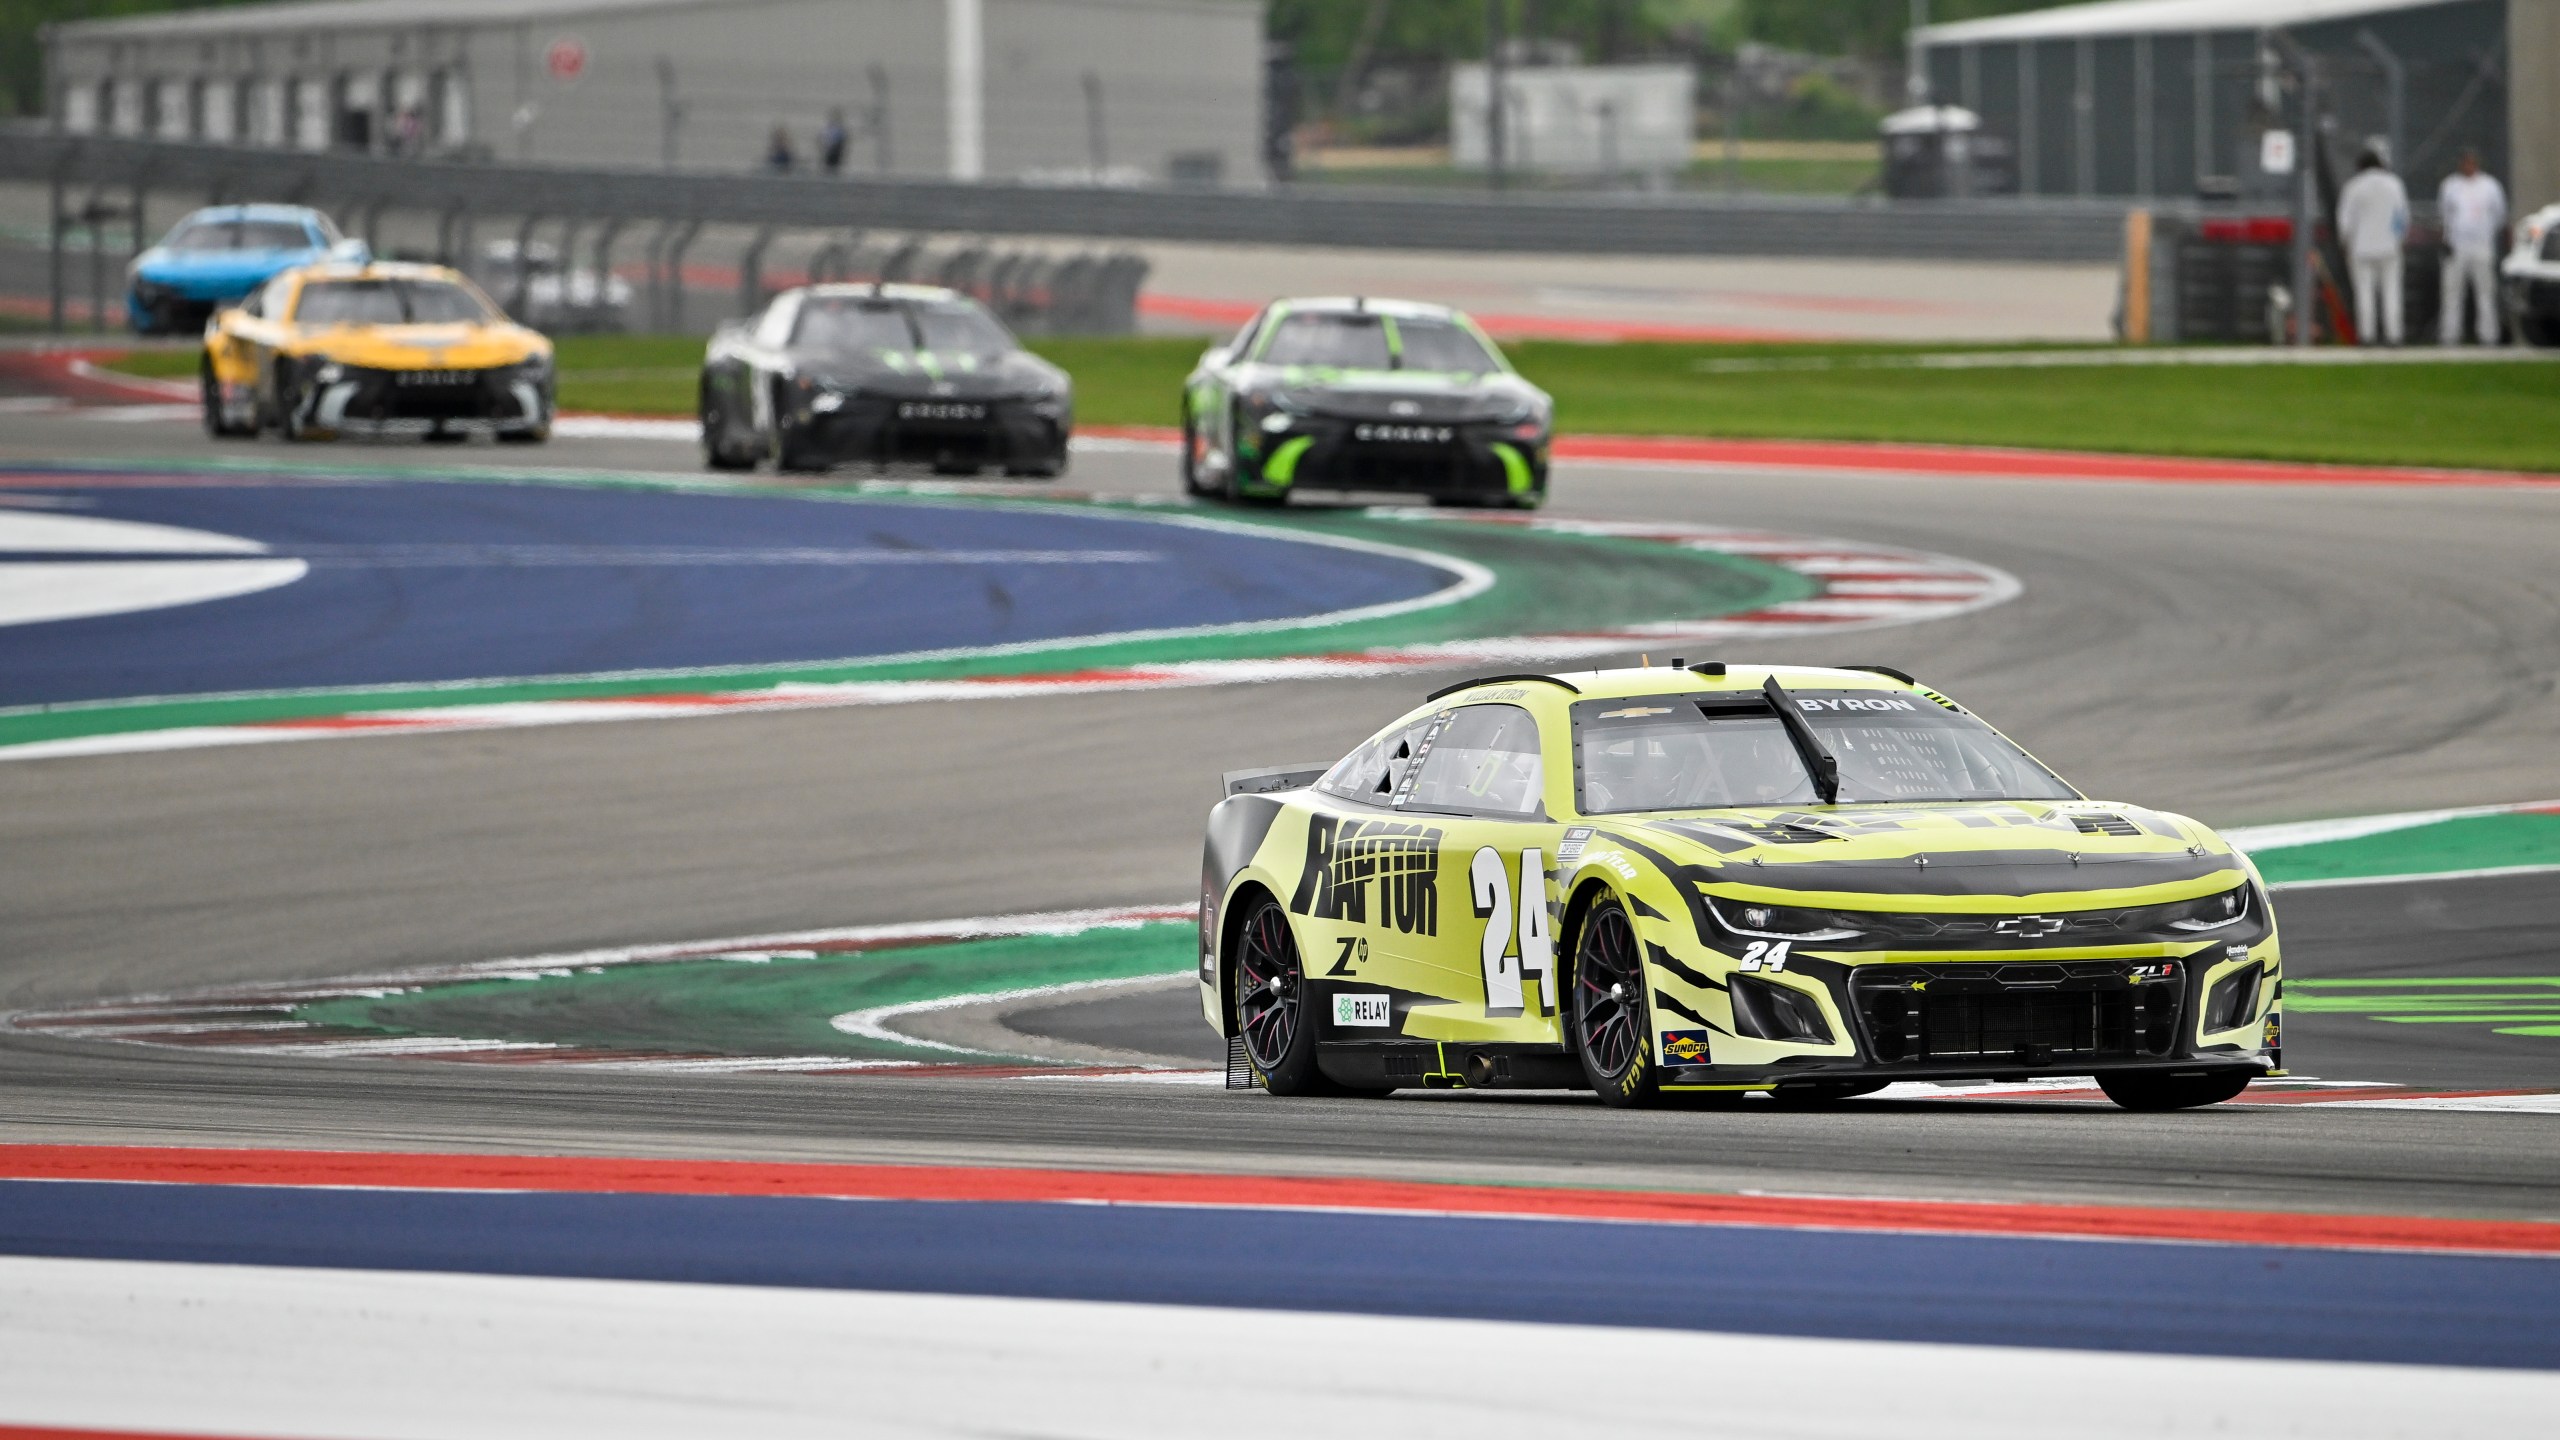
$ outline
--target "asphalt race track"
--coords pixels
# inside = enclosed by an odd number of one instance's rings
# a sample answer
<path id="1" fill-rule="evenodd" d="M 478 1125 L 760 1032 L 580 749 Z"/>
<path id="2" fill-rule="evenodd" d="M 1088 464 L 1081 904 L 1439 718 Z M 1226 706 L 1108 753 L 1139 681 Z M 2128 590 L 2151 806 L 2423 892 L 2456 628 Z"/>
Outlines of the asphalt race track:
<path id="1" fill-rule="evenodd" d="M 1197 870 L 1198 822 L 1225 768 L 1331 757 L 1429 684 L 1407 677 L 806 712 L 0 765 L 0 1009 L 58 1005 L 191 985 L 302 978 L 594 946 L 1183 899 Z M 11 1034 L 0 1040 L 0 1139 L 937 1161 L 1548 1182 L 1829 1194 L 2051 1199 L 2560 1219 L 2560 1138 L 2546 1115 L 2299 1104 L 2151 1116 L 2034 1100 L 1625 1114 L 1567 1096 L 1415 1094 L 1384 1103 L 1280 1102 L 1202 1087 L 928 1078 L 667 1077 L 144 1051 Z M 2234 824 L 2560 797 L 2560 593 L 2549 580 L 2552 493 L 2480 487 L 2275 487 L 2121 484 L 1562 468 L 1554 514 L 1778 527 L 1901 544 L 1996 565 L 2024 581 L 2023 597 L 1970 617 L 1789 647 L 1791 658 L 1894 664 L 1966 699 L 2086 788 Z M 2296 973 L 2345 976 L 2376 968 L 2560 975 L 2549 876 L 2307 890 L 2281 898 Z M 2560 1041 L 2330 1019 L 2298 1022 L 2287 1056 L 2298 1073 L 2441 1086 L 2560 1086 Z M 203 441 L 176 424 L 25 415 L 0 430 L 0 463 L 203 456 Z M 1023 1028 L 1196 1059 L 1186 993 L 1158 991 L 1020 1017 Z M 438 463 L 685 469 L 692 452 L 662 442 L 560 440 L 543 452 L 443 451 Z M 1158 451 L 1079 454 L 1074 484 L 1170 494 L 1170 459 Z"/>

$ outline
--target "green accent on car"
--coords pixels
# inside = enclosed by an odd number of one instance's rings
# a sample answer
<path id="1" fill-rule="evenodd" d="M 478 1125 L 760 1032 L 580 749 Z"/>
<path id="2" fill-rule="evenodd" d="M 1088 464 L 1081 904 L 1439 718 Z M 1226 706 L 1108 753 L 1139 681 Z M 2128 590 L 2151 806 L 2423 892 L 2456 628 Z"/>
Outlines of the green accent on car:
<path id="1" fill-rule="evenodd" d="M 1093 981 L 1191 974 L 1196 964 L 1197 926 L 1188 920 L 1098 926 L 1068 933 L 996 937 L 850 952 L 740 951 L 708 958 L 634 962 L 547 972 L 528 978 L 454 980 L 298 1005 L 287 1017 L 357 1038 L 444 1037 L 540 1044 L 650 1056 L 782 1057 L 805 1056 L 982 1063 L 1001 1058 L 890 1042 L 833 1028 L 837 1015 L 883 1007 Z"/>
<path id="2" fill-rule="evenodd" d="M 1262 466 L 1262 479 L 1266 485 L 1283 488 L 1293 483 L 1295 467 L 1304 453 L 1313 444 L 1313 436 L 1294 436 L 1282 443 Z"/>
<path id="3" fill-rule="evenodd" d="M 1515 445 L 1497 441 L 1489 446 L 1503 465 L 1508 492 L 1515 496 L 1524 496 L 1530 493 L 1534 482 L 1531 466 Z"/>
<path id="4" fill-rule="evenodd" d="M 2560 1038 L 2560 976 L 2466 977 L 2376 978 L 2288 981 L 2284 1004 L 2294 1014 L 2345 1014 L 2398 1024 L 2458 1024 L 2490 1026 L 2496 1034 Z"/>

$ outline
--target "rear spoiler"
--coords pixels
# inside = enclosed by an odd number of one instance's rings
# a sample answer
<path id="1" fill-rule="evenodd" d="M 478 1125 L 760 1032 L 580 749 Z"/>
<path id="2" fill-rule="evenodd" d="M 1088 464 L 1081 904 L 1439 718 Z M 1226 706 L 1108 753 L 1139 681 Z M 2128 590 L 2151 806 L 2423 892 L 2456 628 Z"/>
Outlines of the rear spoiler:
<path id="1" fill-rule="evenodd" d="M 1230 797 L 1242 794 L 1261 794 L 1306 788 L 1332 768 L 1330 762 L 1316 764 L 1269 767 L 1228 772 L 1223 776 L 1224 794 Z"/>

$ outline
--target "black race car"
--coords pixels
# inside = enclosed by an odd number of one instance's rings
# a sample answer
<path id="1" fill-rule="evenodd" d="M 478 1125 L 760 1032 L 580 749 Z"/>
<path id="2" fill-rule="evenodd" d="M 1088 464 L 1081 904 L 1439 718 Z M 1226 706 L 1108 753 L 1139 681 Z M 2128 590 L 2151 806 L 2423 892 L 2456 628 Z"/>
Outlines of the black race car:
<path id="1" fill-rule="evenodd" d="M 1404 492 L 1444 503 L 1535 508 L 1545 500 L 1553 405 L 1547 394 L 1515 373 L 1490 339 L 1463 314 L 1440 306 L 1400 301 L 1348 298 L 1275 301 L 1233 339 L 1206 352 L 1185 384 L 1182 473 L 1191 493 L 1251 503 L 1280 503 L 1298 489 Z"/>
<path id="2" fill-rule="evenodd" d="M 973 474 L 992 467 L 1014 476 L 1051 478 L 1066 471 L 1073 416 L 1072 388 L 1066 373 L 1024 350 L 1003 326 L 971 299 L 948 289 L 900 284 L 817 285 L 782 292 L 756 317 L 725 326 L 710 340 L 701 379 L 699 404 L 706 461 L 713 469 L 744 470 L 767 458 L 781 471 L 820 471 L 838 463 L 919 464 L 945 474 Z"/>

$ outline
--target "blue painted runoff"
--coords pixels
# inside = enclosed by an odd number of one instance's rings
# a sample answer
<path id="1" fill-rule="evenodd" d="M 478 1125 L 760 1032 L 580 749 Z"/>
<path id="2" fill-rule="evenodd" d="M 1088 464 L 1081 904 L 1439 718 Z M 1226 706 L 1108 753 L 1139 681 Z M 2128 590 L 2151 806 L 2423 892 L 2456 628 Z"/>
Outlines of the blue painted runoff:
<path id="1" fill-rule="evenodd" d="M 164 1184 L 0 1181 L 0 1254 L 693 1282 L 1236 1307 L 2135 1352 L 2560 1370 L 2560 1260 L 2265 1247 L 1243 1209 L 605 1194 L 378 1191 Z"/>
<path id="2" fill-rule="evenodd" d="M 827 499 L 525 484 L 409 482 L 275 484 L 193 477 L 185 484 L 83 487 L 70 477 L 39 492 L 54 513 L 180 526 L 259 541 L 312 567 L 302 580 L 255 594 L 141 612 L 0 627 L 0 706 L 125 697 L 806 662 L 1157 629 L 1286 619 L 1427 595 L 1451 583 L 1447 572 L 1419 561 L 1262 534 L 1175 524 L 1131 514 L 873 498 Z M 108 560 L 147 565 L 179 556 L 0 553 L 0 566 Z"/>

